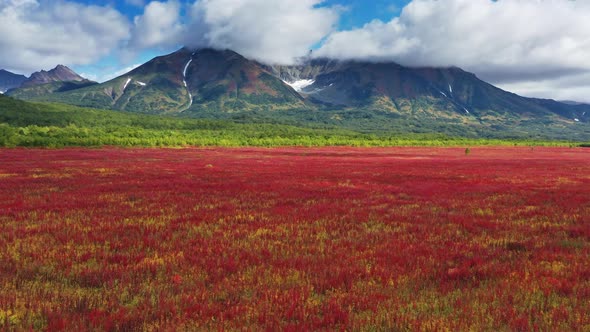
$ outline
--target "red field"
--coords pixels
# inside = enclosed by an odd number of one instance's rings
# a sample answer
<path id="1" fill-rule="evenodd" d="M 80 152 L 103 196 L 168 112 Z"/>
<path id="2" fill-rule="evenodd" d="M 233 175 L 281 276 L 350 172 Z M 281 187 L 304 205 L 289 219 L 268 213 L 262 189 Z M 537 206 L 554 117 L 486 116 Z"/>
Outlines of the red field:
<path id="1" fill-rule="evenodd" d="M 354 149 L 348 148 L 294 149 L 136 149 L 0 150 L 0 329 L 69 330 L 295 330 L 537 330 L 590 331 L 590 149 L 473 148 L 468 156 L 463 149 L 396 148 L 386 149 Z"/>

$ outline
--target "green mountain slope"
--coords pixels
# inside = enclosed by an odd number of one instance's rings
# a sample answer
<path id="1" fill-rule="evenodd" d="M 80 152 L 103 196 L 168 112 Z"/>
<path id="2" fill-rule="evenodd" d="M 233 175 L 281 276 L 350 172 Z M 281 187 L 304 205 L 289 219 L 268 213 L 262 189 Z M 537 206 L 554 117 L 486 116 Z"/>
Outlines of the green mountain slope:
<path id="1" fill-rule="evenodd" d="M 108 109 L 122 110 L 140 113 L 172 113 L 181 111 L 188 102 L 187 92 L 182 87 L 182 81 L 178 73 L 185 60 L 186 52 L 178 52 L 169 56 L 156 58 L 124 75 L 104 83 L 73 90 L 60 92 L 28 98 L 26 100 L 58 102 L 81 106 Z"/>
<path id="2" fill-rule="evenodd" d="M 62 81 L 27 86 L 11 90 L 6 94 L 12 97 L 24 100 L 33 100 L 37 98 L 43 98 L 51 94 L 70 91 L 79 89 L 90 86 L 96 85 L 99 83 L 87 80 L 81 81 L 72 81 L 60 82 Z"/>
<path id="3" fill-rule="evenodd" d="M 29 146 L 55 147 L 72 146 L 266 146 L 333 146 L 337 145 L 360 146 L 429 145 L 428 146 L 509 144 L 528 145 L 569 145 L 573 143 L 524 140 L 520 139 L 516 141 L 465 138 L 442 135 L 403 133 L 381 133 L 369 134 L 331 127 L 319 128 L 315 122 L 316 127 L 300 127 L 280 124 L 260 123 L 239 123 L 222 120 L 196 119 L 149 115 L 84 108 L 69 105 L 49 103 L 29 103 L 0 95 L 0 147 Z"/>

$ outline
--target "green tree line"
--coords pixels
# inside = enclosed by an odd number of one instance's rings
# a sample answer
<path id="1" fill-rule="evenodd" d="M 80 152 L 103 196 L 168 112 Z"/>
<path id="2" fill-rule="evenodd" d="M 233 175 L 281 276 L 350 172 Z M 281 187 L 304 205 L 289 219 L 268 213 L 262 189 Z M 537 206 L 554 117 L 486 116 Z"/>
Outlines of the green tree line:
<path id="1" fill-rule="evenodd" d="M 363 133 L 337 128 L 312 128 L 270 123 L 238 123 L 226 120 L 192 119 L 146 115 L 82 108 L 62 104 L 42 103 L 30 103 L 0 96 L 0 147 L 49 147 L 54 148 L 72 146 L 98 147 L 103 146 L 144 147 L 219 146 L 237 147 L 248 146 L 272 147 L 277 146 L 357 146 L 361 147 L 410 146 L 534 145 L 561 146 L 575 144 L 563 141 L 544 141 L 481 139 L 454 137 L 438 134 L 405 134 Z"/>

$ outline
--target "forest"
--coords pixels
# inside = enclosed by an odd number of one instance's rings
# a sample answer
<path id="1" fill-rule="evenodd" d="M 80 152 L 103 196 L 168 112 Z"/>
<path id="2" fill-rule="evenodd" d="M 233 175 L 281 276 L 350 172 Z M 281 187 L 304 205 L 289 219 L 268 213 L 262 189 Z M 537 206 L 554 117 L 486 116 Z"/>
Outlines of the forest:
<path id="1" fill-rule="evenodd" d="M 517 138 L 505 139 L 461 137 L 442 134 L 401 132 L 396 130 L 363 132 L 318 124 L 309 124 L 297 125 L 267 122 L 262 119 L 257 121 L 218 119 L 194 119 L 129 113 L 86 108 L 54 103 L 28 103 L 0 95 L 0 147 L 41 147 L 56 148 L 73 146 L 88 147 L 114 146 L 129 147 L 159 147 L 214 146 L 239 147 L 244 146 L 272 147 L 281 146 L 339 146 L 378 147 L 395 146 L 481 146 L 485 145 L 502 146 L 573 146 L 588 145 L 583 142 L 578 142 Z"/>

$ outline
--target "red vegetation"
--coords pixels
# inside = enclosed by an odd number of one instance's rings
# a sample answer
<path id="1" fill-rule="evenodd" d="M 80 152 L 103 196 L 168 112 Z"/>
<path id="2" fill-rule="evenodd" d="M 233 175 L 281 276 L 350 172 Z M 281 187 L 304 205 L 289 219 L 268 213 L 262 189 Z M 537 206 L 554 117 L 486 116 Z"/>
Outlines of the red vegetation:
<path id="1" fill-rule="evenodd" d="M 590 151 L 581 149 L 475 148 L 466 156 L 463 149 L 394 148 L 390 149 L 354 149 L 348 148 L 294 149 L 134 149 L 0 150 L 0 329 L 73 330 L 293 330 L 590 330 Z"/>

